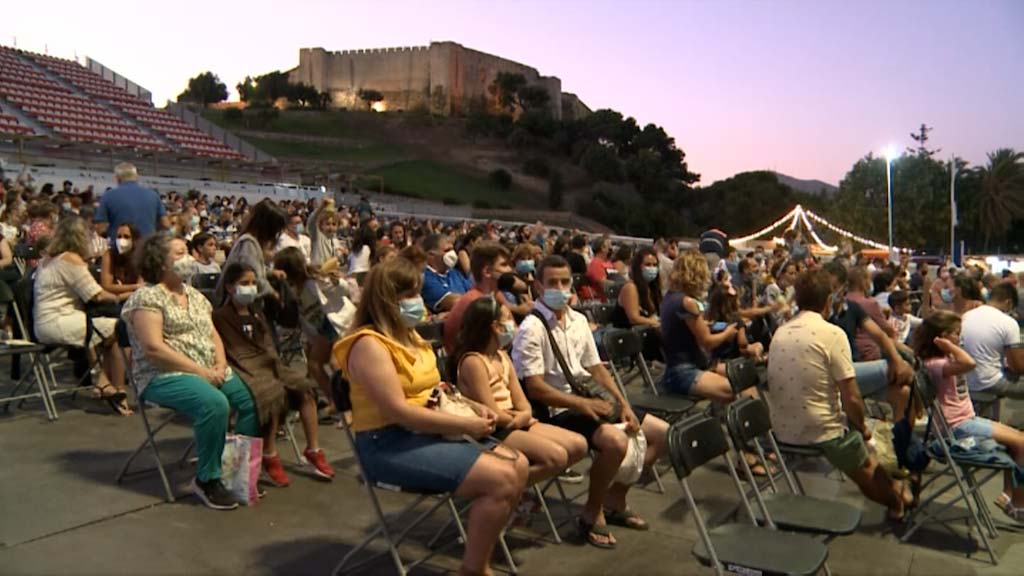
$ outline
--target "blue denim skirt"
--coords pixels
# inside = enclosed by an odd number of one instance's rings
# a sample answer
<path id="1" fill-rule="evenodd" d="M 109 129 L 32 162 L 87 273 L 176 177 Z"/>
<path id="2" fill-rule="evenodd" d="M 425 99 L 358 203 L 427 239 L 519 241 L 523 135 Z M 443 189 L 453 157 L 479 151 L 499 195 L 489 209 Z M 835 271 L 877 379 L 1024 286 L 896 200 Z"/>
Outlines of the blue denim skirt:
<path id="1" fill-rule="evenodd" d="M 667 366 L 659 386 L 659 389 L 665 393 L 672 395 L 676 395 L 687 396 L 691 394 L 692 389 L 705 371 L 690 363 L 683 363 Z"/>
<path id="2" fill-rule="evenodd" d="M 471 468 L 482 453 L 478 447 L 466 442 L 446 440 L 440 436 L 416 433 L 399 426 L 389 426 L 382 428 L 356 433 L 356 446 L 367 477 L 371 481 L 399 487 L 406 490 L 424 492 L 454 492 L 463 481 Z"/>

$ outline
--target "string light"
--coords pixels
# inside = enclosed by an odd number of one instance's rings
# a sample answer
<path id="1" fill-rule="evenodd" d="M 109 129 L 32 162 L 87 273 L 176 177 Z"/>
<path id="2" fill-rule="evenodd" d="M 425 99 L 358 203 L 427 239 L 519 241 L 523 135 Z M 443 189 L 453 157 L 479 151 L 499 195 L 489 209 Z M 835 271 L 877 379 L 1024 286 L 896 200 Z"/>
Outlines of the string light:
<path id="1" fill-rule="evenodd" d="M 797 205 L 792 210 L 770 225 L 752 234 L 730 240 L 730 244 L 735 245 L 742 244 L 765 235 L 779 227 L 789 222 L 788 229 L 794 229 L 801 221 L 808 230 L 813 239 L 819 246 L 827 251 L 834 252 L 838 250 L 837 246 L 826 244 L 818 235 L 811 221 L 818 223 L 833 232 L 843 237 L 873 248 L 888 250 L 888 246 L 865 238 L 834 225 L 812 211 L 804 209 L 801 205 Z M 910 253 L 908 248 L 893 248 L 899 252 Z M 779 238 L 773 237 L 774 242 L 779 244 Z"/>

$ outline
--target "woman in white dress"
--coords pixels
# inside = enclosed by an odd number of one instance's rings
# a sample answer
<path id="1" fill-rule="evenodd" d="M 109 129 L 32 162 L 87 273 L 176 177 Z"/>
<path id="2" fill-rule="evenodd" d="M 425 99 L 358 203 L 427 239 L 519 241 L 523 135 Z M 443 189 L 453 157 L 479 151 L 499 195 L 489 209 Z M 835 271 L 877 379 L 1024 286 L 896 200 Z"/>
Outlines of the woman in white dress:
<path id="1" fill-rule="evenodd" d="M 115 342 L 114 331 L 117 318 L 97 317 L 92 319 L 93 331 L 87 343 L 87 323 L 86 304 L 91 303 L 119 303 L 121 298 L 104 290 L 92 277 L 87 262 L 91 257 L 87 224 L 81 217 L 67 216 L 60 221 L 48 250 L 49 257 L 43 260 L 38 267 L 33 285 L 34 297 L 33 317 L 35 334 L 38 341 L 43 344 L 82 347 L 87 349 L 91 363 L 97 360 L 97 351 L 102 369 L 97 376 L 94 395 L 107 401 L 116 412 L 123 415 L 131 414 L 125 399 L 125 368 L 121 356 L 114 351 Z"/>

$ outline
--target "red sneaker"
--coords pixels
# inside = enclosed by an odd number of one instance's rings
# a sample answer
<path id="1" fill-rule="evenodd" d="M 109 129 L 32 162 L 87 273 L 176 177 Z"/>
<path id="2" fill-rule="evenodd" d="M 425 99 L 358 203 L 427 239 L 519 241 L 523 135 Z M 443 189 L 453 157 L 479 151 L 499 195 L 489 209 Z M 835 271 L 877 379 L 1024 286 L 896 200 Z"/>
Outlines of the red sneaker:
<path id="1" fill-rule="evenodd" d="M 329 465 L 322 449 L 313 450 L 307 449 L 304 453 L 306 460 L 313 465 L 315 474 L 322 478 L 330 480 L 335 476 L 335 470 Z"/>
<path id="2" fill-rule="evenodd" d="M 278 487 L 289 487 L 290 481 L 282 464 L 280 456 L 276 455 L 274 456 L 263 456 L 263 469 L 272 484 Z"/>

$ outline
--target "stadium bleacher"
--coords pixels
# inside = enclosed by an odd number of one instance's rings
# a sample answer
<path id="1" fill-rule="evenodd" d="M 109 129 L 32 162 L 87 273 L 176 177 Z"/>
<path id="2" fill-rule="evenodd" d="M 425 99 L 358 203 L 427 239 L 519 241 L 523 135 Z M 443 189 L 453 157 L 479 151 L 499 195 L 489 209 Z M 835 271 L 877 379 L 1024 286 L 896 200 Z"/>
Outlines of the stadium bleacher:
<path id="1" fill-rule="evenodd" d="M 220 159 L 245 160 L 244 156 L 165 111 L 156 109 L 150 102 L 139 99 L 113 83 L 73 61 L 0 46 L 0 97 L 49 129 L 58 137 L 74 142 L 86 142 L 158 152 L 175 151 L 186 154 Z M 35 130 L 20 123 L 16 117 L 0 113 L 0 134 L 31 134 Z M 48 71 L 52 76 L 41 72 L 33 63 Z M 141 126 L 163 138 L 166 142 L 139 127 Z M 81 92 L 76 94 L 68 85 Z"/>

